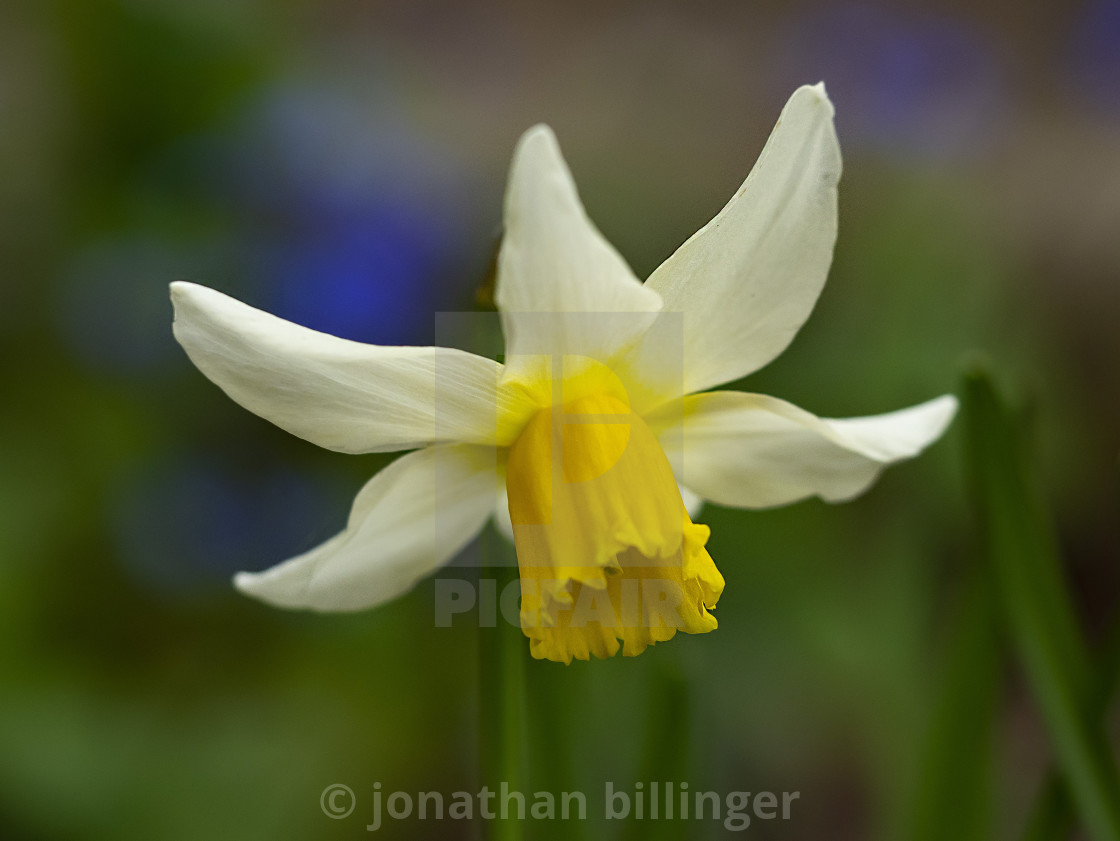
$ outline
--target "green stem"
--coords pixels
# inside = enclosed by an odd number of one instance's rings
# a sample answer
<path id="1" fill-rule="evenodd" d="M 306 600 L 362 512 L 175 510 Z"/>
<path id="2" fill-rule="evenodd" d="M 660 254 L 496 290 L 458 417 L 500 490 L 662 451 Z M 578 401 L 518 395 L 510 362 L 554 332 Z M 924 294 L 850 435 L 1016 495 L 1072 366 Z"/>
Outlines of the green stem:
<path id="1" fill-rule="evenodd" d="M 518 572 L 512 546 L 491 528 L 484 538 L 485 563 L 480 572 L 479 600 L 483 626 L 479 628 L 479 744 L 481 784 L 495 794 L 490 803 L 495 816 L 486 823 L 485 837 L 493 841 L 521 841 L 525 820 L 520 820 L 515 803 L 503 818 L 501 797 L 503 786 L 510 792 L 525 792 L 525 692 L 524 669 L 529 645 L 519 626 L 508 622 L 498 607 L 505 588 L 518 580 Z M 496 623 L 490 628 L 484 623 L 496 615 Z M 490 598 L 494 599 L 492 611 L 484 602 Z"/>
<path id="2" fill-rule="evenodd" d="M 573 744 L 582 736 L 586 723 L 569 715 L 575 698 L 586 698 L 583 685 L 586 674 L 583 669 L 546 660 L 530 659 L 526 661 L 527 714 L 529 737 L 527 756 L 529 779 L 534 791 L 550 792 L 559 799 L 563 792 L 587 791 L 586 780 L 579 773 L 587 771 L 587 762 L 578 768 L 573 761 Z M 553 821 L 534 821 L 531 834 L 536 841 L 579 841 L 587 836 L 587 821 L 558 819 Z"/>
<path id="3" fill-rule="evenodd" d="M 1090 689 L 1090 664 L 1068 591 L 1055 539 L 1021 451 L 1017 425 L 996 394 L 985 372 L 976 372 L 965 378 L 964 388 L 966 429 L 975 495 L 985 533 L 987 557 L 1002 597 L 1006 626 L 1039 707 L 1073 803 L 1088 834 L 1097 841 L 1120 841 L 1120 794 L 1115 763 L 1100 722 L 1087 713 Z"/>
<path id="4" fill-rule="evenodd" d="M 689 686 L 682 670 L 676 662 L 674 653 L 658 652 L 660 656 L 651 679 L 645 735 L 637 779 L 647 784 L 674 785 L 689 778 L 688 769 L 690 757 L 692 714 Z M 693 837 L 693 831 L 685 821 L 667 819 L 663 811 L 659 819 L 651 822 L 631 820 L 626 823 L 622 836 L 623 841 L 674 841 Z M 665 793 L 655 794 L 652 787 L 646 792 L 647 804 L 656 797 L 663 809 Z"/>
<path id="5" fill-rule="evenodd" d="M 993 759 L 992 736 L 1001 676 L 991 582 L 985 569 L 971 569 L 962 589 L 957 615 L 937 682 L 939 690 L 923 753 L 921 784 L 912 819 L 911 841 L 980 841 L 991 837 L 990 813 L 991 779 Z"/>
<path id="6" fill-rule="evenodd" d="M 1038 795 L 1024 834 L 1024 841 L 1056 841 L 1068 837 L 1073 828 L 1073 810 L 1067 785 L 1059 770 L 1052 767 L 1047 773 Z M 1120 614 L 1116 614 L 1101 646 L 1095 669 L 1091 693 L 1086 710 L 1087 716 L 1094 722 L 1102 721 L 1120 683 Z"/>

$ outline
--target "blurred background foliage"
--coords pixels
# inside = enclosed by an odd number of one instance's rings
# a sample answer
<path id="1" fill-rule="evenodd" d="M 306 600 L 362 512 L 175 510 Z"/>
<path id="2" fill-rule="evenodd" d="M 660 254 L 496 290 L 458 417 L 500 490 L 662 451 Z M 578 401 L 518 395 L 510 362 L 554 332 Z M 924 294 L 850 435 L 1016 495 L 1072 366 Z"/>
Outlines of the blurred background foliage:
<path id="1" fill-rule="evenodd" d="M 193 368 L 171 338 L 170 280 L 197 280 L 300 323 L 354 339 L 393 344 L 431 343 L 435 312 L 471 309 L 495 247 L 506 166 L 518 134 L 538 120 L 555 127 L 591 215 L 643 277 L 722 206 L 749 170 L 785 99 L 798 84 L 826 81 L 846 161 L 836 262 L 818 308 L 787 354 L 740 386 L 782 396 L 826 417 L 885 412 L 953 389 L 965 355 L 984 350 L 1027 408 L 1031 440 L 1071 576 L 1079 619 L 1092 643 L 1103 633 L 1120 585 L 1115 457 L 1120 449 L 1120 2 L 866 2 L 558 4 L 221 0 L 18 0 L 0 5 L 0 705 L 0 837 L 66 839 L 360 837 L 373 781 L 402 791 L 476 789 L 476 638 L 470 627 L 433 628 L 431 581 L 397 603 L 353 617 L 277 612 L 234 594 L 228 577 L 304 550 L 343 526 L 351 495 L 387 458 L 338 456 L 286 435 L 234 405 Z M 1018 837 L 1052 752 L 1020 673 L 960 657 L 955 633 L 977 556 L 957 429 L 921 459 L 889 471 L 865 498 L 837 508 L 813 501 L 766 513 L 705 509 L 713 554 L 729 582 L 714 635 L 677 639 L 636 659 L 573 665 L 529 664 L 534 701 L 565 713 L 533 757 L 557 785 L 599 791 L 604 780 L 688 779 L 695 789 L 801 791 L 793 821 L 752 825 L 755 838 L 904 839 L 926 815 L 977 810 L 988 838 Z M 963 681 L 966 720 L 987 703 L 994 713 L 943 801 L 929 805 L 929 746 L 972 732 L 942 700 L 952 680 Z M 353 786 L 361 804 L 351 820 L 329 821 L 319 812 L 319 791 L 335 781 Z M 426 823 L 384 830 L 399 837 L 470 837 L 468 825 Z M 646 745 L 647 719 L 667 733 L 662 752 Z M 693 824 L 690 837 L 718 836 L 719 825 Z"/>

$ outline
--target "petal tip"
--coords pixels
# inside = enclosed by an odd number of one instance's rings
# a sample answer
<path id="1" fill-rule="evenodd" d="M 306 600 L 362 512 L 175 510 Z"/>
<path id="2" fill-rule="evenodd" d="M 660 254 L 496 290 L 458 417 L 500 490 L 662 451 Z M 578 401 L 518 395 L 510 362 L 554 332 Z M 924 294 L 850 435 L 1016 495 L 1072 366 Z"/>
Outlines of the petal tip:
<path id="1" fill-rule="evenodd" d="M 823 80 L 813 85 L 804 85 L 794 92 L 790 99 L 790 105 L 799 100 L 804 100 L 809 106 L 823 106 L 829 118 L 833 117 L 835 112 L 834 107 L 828 95 Z"/>
<path id="2" fill-rule="evenodd" d="M 939 437 L 950 424 L 955 417 L 959 409 L 959 400 L 954 394 L 946 394 L 930 401 L 928 405 L 930 411 L 936 417 L 935 424 L 937 431 L 935 438 Z"/>
<path id="3" fill-rule="evenodd" d="M 303 573 L 303 569 L 288 567 L 282 564 L 260 573 L 238 572 L 233 577 L 232 582 L 235 589 L 245 595 L 274 607 L 285 608 L 303 608 L 314 607 L 307 594 L 303 575 L 291 576 L 291 572 Z"/>
<path id="4" fill-rule="evenodd" d="M 183 280 L 174 281 L 169 284 L 169 293 L 172 303 L 177 306 L 183 302 L 191 293 L 192 287 L 196 285 Z"/>
<path id="5" fill-rule="evenodd" d="M 538 123 L 526 131 L 518 141 L 513 155 L 506 197 L 506 223 L 508 231 L 511 217 L 518 213 L 513 209 L 532 201 L 541 185 L 551 184 L 553 190 L 558 189 L 561 203 L 578 204 L 575 194 L 575 187 L 555 134 L 549 126 L 543 123 Z"/>
<path id="6" fill-rule="evenodd" d="M 542 122 L 534 125 L 524 132 L 518 142 L 515 152 L 515 160 L 520 159 L 528 154 L 544 154 L 556 157 L 560 156 L 559 144 L 553 129 L 547 124 Z"/>
<path id="7" fill-rule="evenodd" d="M 540 122 L 533 125 L 522 134 L 522 141 L 539 136 L 544 139 L 555 139 L 555 134 L 550 125 L 544 122 Z"/>
<path id="8" fill-rule="evenodd" d="M 185 281 L 175 281 L 170 284 L 169 289 L 173 312 L 172 331 L 177 341 L 186 348 L 191 343 L 191 334 L 213 309 L 214 296 L 222 297 L 222 295 L 207 287 Z"/>
<path id="9" fill-rule="evenodd" d="M 235 574 L 232 579 L 232 583 L 235 589 L 244 594 L 249 595 L 255 595 L 255 586 L 256 582 L 259 577 L 257 574 L 242 571 Z"/>
<path id="10" fill-rule="evenodd" d="M 170 299 L 177 317 L 182 309 L 192 306 L 201 306 L 204 299 L 215 300 L 215 296 L 219 298 L 224 296 L 221 293 L 202 285 L 186 281 L 173 281 L 169 286 Z"/>
<path id="11" fill-rule="evenodd" d="M 888 463 L 916 456 L 943 436 L 957 414 L 959 403 L 955 395 L 947 394 L 892 414 L 893 416 L 910 424 L 910 432 L 902 438 L 910 443 L 898 452 L 892 453 L 885 463 Z"/>

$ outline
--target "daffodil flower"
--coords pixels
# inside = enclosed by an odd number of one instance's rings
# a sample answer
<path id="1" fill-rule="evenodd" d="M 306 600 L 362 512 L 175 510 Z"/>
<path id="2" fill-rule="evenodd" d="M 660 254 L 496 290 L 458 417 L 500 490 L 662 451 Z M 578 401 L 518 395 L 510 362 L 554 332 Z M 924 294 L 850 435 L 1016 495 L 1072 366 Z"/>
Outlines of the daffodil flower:
<path id="1" fill-rule="evenodd" d="M 794 92 L 752 172 L 726 206 L 643 283 L 588 219 L 553 134 L 545 125 L 529 129 L 516 147 L 506 198 L 495 296 L 507 345 L 504 364 L 454 348 L 373 346 L 336 338 L 281 320 L 200 285 L 173 283 L 176 337 L 199 369 L 242 406 L 298 436 L 332 450 L 354 453 L 412 450 L 375 475 L 356 496 L 345 530 L 316 548 L 260 573 L 239 573 L 234 582 L 244 592 L 276 606 L 334 611 L 369 608 L 401 595 L 457 554 L 492 517 L 515 541 L 521 580 L 521 623 L 535 657 L 561 661 L 636 654 L 678 632 L 710 632 L 724 580 L 705 548 L 710 529 L 691 520 L 702 499 L 739 508 L 767 508 L 814 496 L 836 503 L 865 491 L 886 465 L 915 455 L 941 435 L 957 409 L 951 395 L 890 414 L 843 420 L 822 419 L 772 396 L 710 389 L 758 370 L 782 352 L 809 315 L 826 279 L 837 230 L 837 191 L 841 162 L 830 100 L 819 84 Z"/>

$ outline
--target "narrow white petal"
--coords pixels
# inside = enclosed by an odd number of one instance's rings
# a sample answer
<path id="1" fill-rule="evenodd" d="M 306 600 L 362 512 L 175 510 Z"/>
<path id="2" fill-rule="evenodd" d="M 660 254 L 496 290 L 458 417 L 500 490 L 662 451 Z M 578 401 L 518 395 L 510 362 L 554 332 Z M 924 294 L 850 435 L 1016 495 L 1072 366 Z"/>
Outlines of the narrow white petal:
<path id="1" fill-rule="evenodd" d="M 665 311 L 684 313 L 683 347 L 659 347 L 655 341 L 643 342 L 635 352 L 633 363 L 645 381 L 657 384 L 661 371 L 681 372 L 683 356 L 683 393 L 692 393 L 742 377 L 766 365 L 786 348 L 809 315 L 826 280 L 837 232 L 837 186 L 841 171 L 840 151 L 833 124 L 833 108 L 822 85 L 800 87 L 787 103 L 754 168 L 735 195 L 713 220 L 684 243 L 646 282 L 663 296 Z M 660 390 L 680 394 L 681 378 L 674 373 Z"/>
<path id="2" fill-rule="evenodd" d="M 947 395 L 910 408 L 877 416 L 839 420 L 821 419 L 793 405 L 768 396 L 728 391 L 694 395 L 656 414 L 650 423 L 663 423 L 666 432 L 661 439 L 679 482 L 709 501 L 734 507 L 763 508 L 786 504 L 815 495 L 833 503 L 861 494 L 873 483 L 885 465 L 914 456 L 941 436 L 957 411 L 957 399 Z"/>
<path id="3" fill-rule="evenodd" d="M 499 405 L 496 391 L 502 368 L 497 362 L 457 350 L 427 347 L 383 347 L 344 340 L 285 321 L 208 288 L 179 281 L 170 287 L 175 310 L 174 334 L 198 369 L 242 406 L 294 434 L 323 447 L 344 452 L 368 452 L 410 449 L 442 442 L 495 443 Z"/>
<path id="4" fill-rule="evenodd" d="M 239 573 L 233 581 L 241 591 L 276 606 L 331 611 L 350 611 L 373 607 L 407 592 L 421 579 L 448 561 L 479 532 L 493 511 L 497 477 L 493 449 L 461 445 L 428 448 L 403 456 L 373 477 L 357 495 L 345 530 L 318 547 L 260 573 Z"/>
<path id="5" fill-rule="evenodd" d="M 496 300 L 502 315 L 510 377 L 537 364 L 539 356 L 559 353 L 580 354 L 605 362 L 646 328 L 661 305 L 660 295 L 640 282 L 587 216 L 552 131 L 541 124 L 529 130 L 520 140 L 514 155 L 505 202 L 505 230 L 499 256 Z"/>

